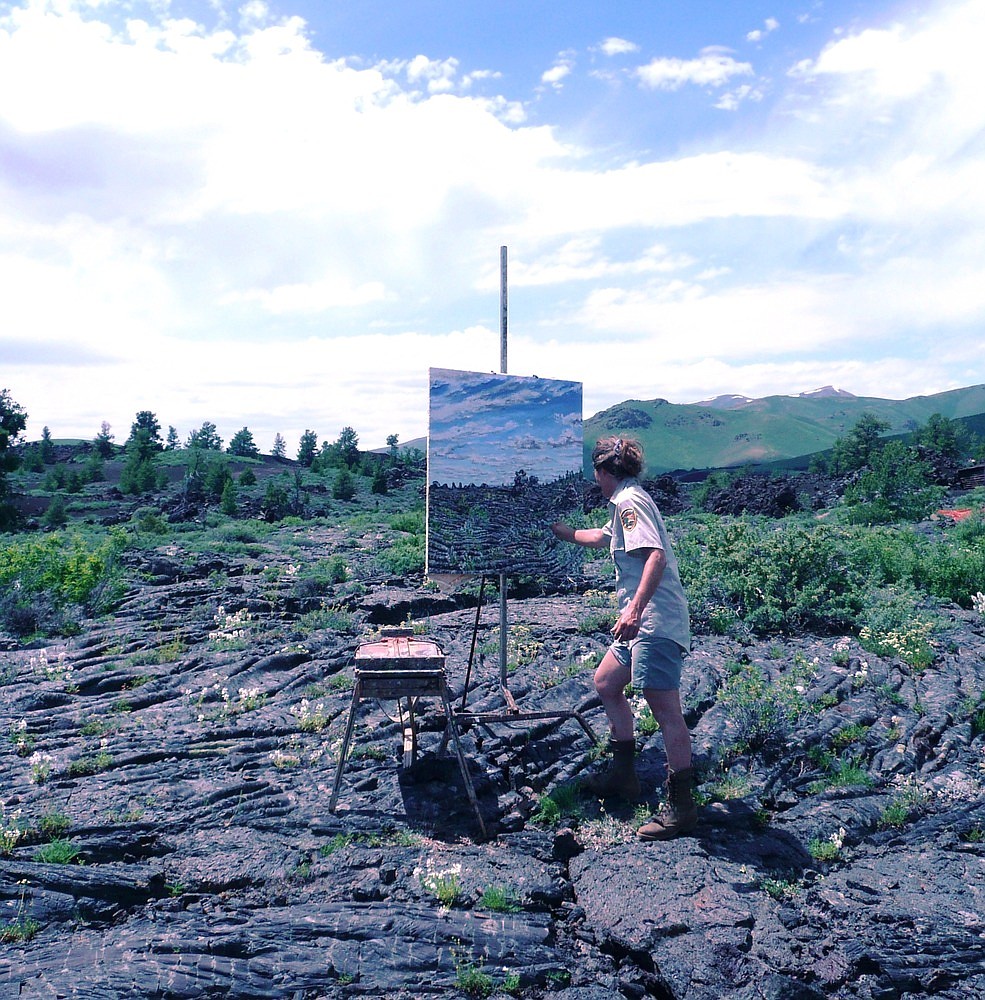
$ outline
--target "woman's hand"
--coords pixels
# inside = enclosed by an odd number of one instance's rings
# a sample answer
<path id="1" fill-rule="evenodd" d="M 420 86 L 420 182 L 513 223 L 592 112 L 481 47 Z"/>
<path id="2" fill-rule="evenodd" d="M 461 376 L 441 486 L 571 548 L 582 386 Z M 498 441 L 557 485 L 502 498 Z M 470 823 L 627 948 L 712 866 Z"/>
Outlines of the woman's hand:
<path id="1" fill-rule="evenodd" d="M 626 642 L 630 641 L 639 635 L 641 620 L 641 613 L 630 603 L 621 613 L 613 629 L 613 633 L 616 640 Z"/>

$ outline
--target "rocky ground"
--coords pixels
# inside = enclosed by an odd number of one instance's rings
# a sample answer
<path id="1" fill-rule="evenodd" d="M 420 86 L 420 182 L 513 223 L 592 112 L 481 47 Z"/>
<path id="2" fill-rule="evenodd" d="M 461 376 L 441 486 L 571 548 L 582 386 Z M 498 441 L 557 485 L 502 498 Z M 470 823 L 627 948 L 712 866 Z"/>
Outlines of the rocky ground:
<path id="1" fill-rule="evenodd" d="M 395 702 L 363 702 L 335 814 L 328 808 L 351 692 L 353 653 L 384 625 L 406 622 L 443 649 L 454 704 L 460 706 L 476 620 L 476 652 L 466 707 L 473 712 L 500 712 L 497 598 L 476 613 L 474 593 L 452 599 L 405 581 L 376 580 L 357 598 L 298 596 L 290 567 L 375 542 L 345 540 L 328 528 L 285 524 L 280 542 L 244 555 L 190 555 L 176 543 L 148 549 L 134 562 L 135 584 L 114 616 L 86 623 L 80 636 L 23 649 L 10 639 L 0 657 L 0 933 L 0 994 L 7 998 L 288 998 L 480 996 L 600 1000 L 612 997 L 898 1000 L 985 997 L 985 741 L 973 711 L 985 689 L 985 618 L 954 608 L 950 641 L 933 666 L 917 672 L 834 637 L 759 642 L 700 636 L 687 666 L 684 693 L 701 779 L 701 822 L 696 834 L 667 844 L 638 843 L 634 829 L 659 800 L 665 764 L 659 735 L 641 727 L 639 760 L 648 800 L 638 807 L 588 799 L 571 790 L 597 750 L 571 717 L 471 723 L 462 737 L 488 838 L 482 838 L 454 756 L 444 747 L 442 706 L 435 698 L 418 703 L 419 759 L 405 769 Z M 600 736 L 606 728 L 590 679 L 606 636 L 585 626 L 587 606 L 609 582 L 600 563 L 597 578 L 561 594 L 510 597 L 510 690 L 523 712 L 581 711 Z M 796 688 L 806 704 L 792 721 L 723 766 L 719 752 L 750 726 L 749 717 Z M 757 705 L 722 698 L 727 683 L 743 673 L 767 679 Z"/>

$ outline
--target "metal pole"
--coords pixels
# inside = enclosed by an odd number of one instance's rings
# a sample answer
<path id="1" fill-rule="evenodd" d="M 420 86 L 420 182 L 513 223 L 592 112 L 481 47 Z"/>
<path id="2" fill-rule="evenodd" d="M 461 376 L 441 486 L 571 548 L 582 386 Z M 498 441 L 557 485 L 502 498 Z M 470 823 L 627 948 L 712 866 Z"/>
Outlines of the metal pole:
<path id="1" fill-rule="evenodd" d="M 508 325 L 507 265 L 508 253 L 506 246 L 501 246 L 500 251 L 501 291 L 500 297 L 501 313 L 500 331 L 501 335 L 500 366 L 501 374 L 507 374 L 507 347 Z M 500 603 L 500 674 L 501 688 L 505 690 L 507 686 L 507 656 L 508 634 L 507 597 L 507 578 L 505 573 L 501 573 L 499 579 Z"/>
<path id="2" fill-rule="evenodd" d="M 507 374 L 507 340 L 508 320 L 507 297 L 507 247 L 503 245 L 500 249 L 501 291 L 500 299 L 501 309 L 501 321 L 500 325 L 501 343 L 500 373 Z"/>

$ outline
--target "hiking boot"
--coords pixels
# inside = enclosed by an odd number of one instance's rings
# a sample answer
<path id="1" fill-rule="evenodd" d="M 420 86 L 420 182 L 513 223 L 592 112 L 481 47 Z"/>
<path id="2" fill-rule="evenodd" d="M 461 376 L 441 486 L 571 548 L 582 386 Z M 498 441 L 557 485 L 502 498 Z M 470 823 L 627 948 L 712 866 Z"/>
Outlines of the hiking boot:
<path id="1" fill-rule="evenodd" d="M 584 779 L 582 786 L 588 792 L 601 798 L 616 796 L 632 801 L 641 798 L 641 785 L 634 766 L 635 748 L 635 741 L 631 739 L 626 741 L 618 741 L 610 739 L 608 745 L 612 755 L 612 759 L 607 769 L 588 776 Z"/>
<path id="2" fill-rule="evenodd" d="M 671 839 L 679 835 L 691 832 L 697 826 L 697 808 L 692 792 L 693 768 L 689 768 L 674 772 L 669 771 L 666 786 L 666 802 L 662 804 L 656 815 L 650 821 L 639 828 L 638 835 L 643 840 L 654 841 Z"/>

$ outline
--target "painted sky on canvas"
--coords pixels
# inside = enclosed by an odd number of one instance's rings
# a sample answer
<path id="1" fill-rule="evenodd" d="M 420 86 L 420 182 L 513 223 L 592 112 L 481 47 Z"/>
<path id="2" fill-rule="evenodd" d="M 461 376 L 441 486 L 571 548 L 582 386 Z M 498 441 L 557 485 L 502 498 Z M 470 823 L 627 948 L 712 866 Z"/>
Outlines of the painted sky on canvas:
<path id="1" fill-rule="evenodd" d="M 429 401 L 428 480 L 443 485 L 459 484 L 512 485 L 520 470 L 546 484 L 572 473 L 580 474 L 583 466 L 582 433 L 582 384 L 539 378 L 433 369 L 429 372 Z"/>
<path id="2" fill-rule="evenodd" d="M 983 0 L 705 0 L 496 0 L 0 0 L 0 385 L 29 412 L 28 437 L 94 437 L 105 419 L 121 444 L 138 410 L 149 409 L 182 439 L 209 420 L 227 442 L 245 424 L 265 452 L 281 432 L 292 455 L 306 428 L 329 442 L 351 425 L 362 447 L 382 447 L 390 433 L 405 442 L 426 433 L 429 368 L 499 369 L 499 247 L 509 246 L 509 373 L 584 383 L 584 415 L 632 398 L 693 402 L 724 393 L 761 396 L 835 385 L 860 395 L 900 398 L 985 382 L 985 61 Z"/>

